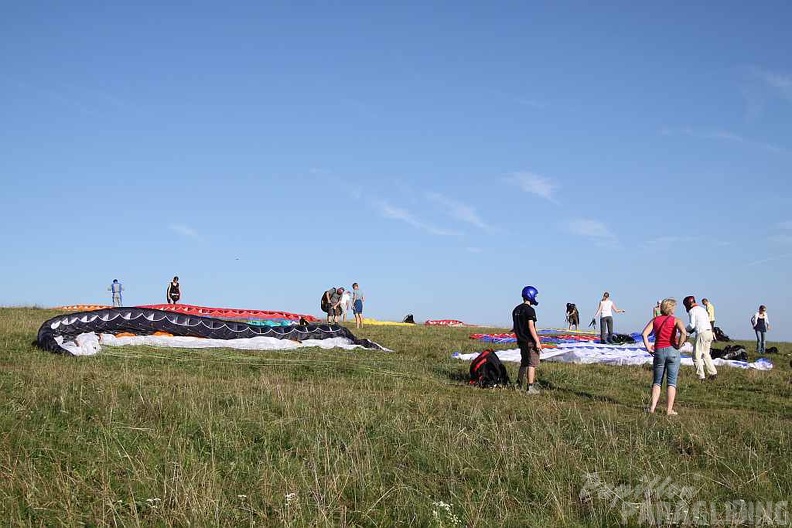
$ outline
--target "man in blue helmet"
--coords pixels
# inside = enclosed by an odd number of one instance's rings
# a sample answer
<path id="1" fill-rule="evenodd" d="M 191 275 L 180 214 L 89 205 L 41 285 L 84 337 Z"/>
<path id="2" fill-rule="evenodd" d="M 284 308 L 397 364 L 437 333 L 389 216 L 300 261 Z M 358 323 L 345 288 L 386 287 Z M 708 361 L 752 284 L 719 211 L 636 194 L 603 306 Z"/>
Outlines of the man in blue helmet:
<path id="1" fill-rule="evenodd" d="M 522 291 L 523 303 L 515 307 L 512 312 L 513 324 L 513 331 L 516 335 L 521 354 L 521 361 L 517 379 L 517 388 L 521 389 L 527 373 L 527 394 L 537 394 L 541 391 L 534 385 L 535 379 L 535 372 L 539 365 L 542 345 L 536 331 L 536 313 L 533 306 L 539 305 L 536 299 L 539 290 L 532 286 L 526 286 Z"/>

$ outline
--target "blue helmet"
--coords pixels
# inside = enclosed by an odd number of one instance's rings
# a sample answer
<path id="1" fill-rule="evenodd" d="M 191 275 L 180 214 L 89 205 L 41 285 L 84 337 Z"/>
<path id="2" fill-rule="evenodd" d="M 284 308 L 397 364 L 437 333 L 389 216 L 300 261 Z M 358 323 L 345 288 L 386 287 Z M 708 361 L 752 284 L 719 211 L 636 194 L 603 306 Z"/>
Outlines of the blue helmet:
<path id="1" fill-rule="evenodd" d="M 529 300 L 533 305 L 538 305 L 538 301 L 536 299 L 537 294 L 538 296 L 538 291 L 535 287 L 531 286 L 527 286 L 522 289 L 522 296 L 523 300 Z"/>

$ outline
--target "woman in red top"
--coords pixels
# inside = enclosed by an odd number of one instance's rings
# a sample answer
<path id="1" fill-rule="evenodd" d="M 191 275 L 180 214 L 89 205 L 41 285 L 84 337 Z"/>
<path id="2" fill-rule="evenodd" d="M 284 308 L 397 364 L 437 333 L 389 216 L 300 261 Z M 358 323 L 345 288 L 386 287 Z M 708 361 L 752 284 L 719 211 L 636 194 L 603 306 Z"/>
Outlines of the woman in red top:
<path id="1" fill-rule="evenodd" d="M 651 402 L 647 412 L 654 413 L 660 396 L 663 378 L 665 374 L 667 387 L 667 415 L 678 415 L 673 409 L 676 393 L 676 384 L 681 358 L 679 349 L 685 341 L 687 336 L 684 323 L 673 315 L 677 304 L 674 299 L 668 298 L 662 301 L 660 307 L 660 315 L 655 317 L 647 324 L 642 333 L 643 343 L 648 352 L 654 356 L 653 365 L 653 383 L 651 391 Z M 655 338 L 654 346 L 648 342 L 648 334 L 654 334 Z"/>

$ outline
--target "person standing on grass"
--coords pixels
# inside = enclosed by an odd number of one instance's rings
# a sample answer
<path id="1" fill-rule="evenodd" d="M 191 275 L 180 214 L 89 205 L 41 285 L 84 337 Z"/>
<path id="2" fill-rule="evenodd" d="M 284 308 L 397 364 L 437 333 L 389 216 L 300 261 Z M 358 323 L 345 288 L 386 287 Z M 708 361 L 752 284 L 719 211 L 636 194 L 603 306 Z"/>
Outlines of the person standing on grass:
<path id="1" fill-rule="evenodd" d="M 679 349 L 686 339 L 686 330 L 683 322 L 673 315 L 677 305 L 675 299 L 667 298 L 660 303 L 660 315 L 653 317 L 646 326 L 642 333 L 643 344 L 646 349 L 653 357 L 653 382 L 650 395 L 651 401 L 647 412 L 654 413 L 661 393 L 663 380 L 665 376 L 667 389 L 667 407 L 666 414 L 670 416 L 679 414 L 673 409 L 676 396 L 676 387 L 681 358 Z M 648 340 L 649 334 L 653 334 L 656 338 L 653 346 Z"/>
<path id="2" fill-rule="evenodd" d="M 577 331 L 579 330 L 579 312 L 574 303 L 567 303 L 566 308 L 566 320 L 568 323 L 568 330 L 572 330 L 574 325 L 574 330 Z"/>
<path id="3" fill-rule="evenodd" d="M 535 371 L 539 367 L 542 348 L 541 342 L 536 331 L 536 313 L 534 307 L 539 304 L 536 298 L 539 290 L 532 286 L 525 286 L 522 291 L 523 302 L 514 308 L 512 312 L 513 326 L 513 331 L 516 335 L 521 355 L 521 361 L 517 378 L 517 389 L 521 389 L 527 373 L 527 394 L 537 394 L 541 392 L 535 385 Z"/>
<path id="4" fill-rule="evenodd" d="M 179 277 L 175 275 L 170 283 L 169 283 L 166 294 L 166 297 L 168 304 L 176 304 L 180 299 L 180 290 Z"/>
<path id="5" fill-rule="evenodd" d="M 760 354 L 765 354 L 765 333 L 770 330 L 770 326 L 765 305 L 760 305 L 758 310 L 751 319 L 752 326 L 755 331 L 757 340 L 756 352 Z"/>
<path id="6" fill-rule="evenodd" d="M 113 307 L 122 307 L 122 293 L 124 289 L 122 284 L 117 280 L 119 279 L 114 279 L 108 289 L 111 293 Z"/>
<path id="7" fill-rule="evenodd" d="M 359 288 L 359 283 L 353 283 L 352 288 L 352 296 L 353 312 L 355 319 L 356 328 L 362 328 L 363 324 L 363 303 L 365 299 L 363 292 Z"/>
<path id="8" fill-rule="evenodd" d="M 344 290 L 344 287 L 332 287 L 324 293 L 321 306 L 323 311 L 327 312 L 327 323 L 338 323 L 338 316 L 341 312 L 339 307 Z"/>
<path id="9" fill-rule="evenodd" d="M 715 307 L 707 298 L 703 298 L 702 303 L 706 309 L 711 326 L 714 334 L 715 330 Z"/>
<path id="10" fill-rule="evenodd" d="M 351 300 L 351 295 L 349 291 L 344 291 L 341 297 L 339 308 L 340 309 L 342 322 L 346 322 L 347 313 Z"/>
<path id="11" fill-rule="evenodd" d="M 709 379 L 714 381 L 717 377 L 717 371 L 711 357 L 710 351 L 714 333 L 709 321 L 709 317 L 705 308 L 696 303 L 695 297 L 691 295 L 684 298 L 683 304 L 689 315 L 690 321 L 686 328 L 687 332 L 696 332 L 696 338 L 694 343 L 693 360 L 697 375 L 700 381 L 705 381 L 705 369 Z"/>
<path id="12" fill-rule="evenodd" d="M 601 343 L 613 344 L 613 313 L 623 313 L 626 311 L 618 308 L 610 298 L 609 292 L 604 292 L 602 299 L 599 304 L 594 319 L 599 315 L 600 317 L 600 325 Z"/>

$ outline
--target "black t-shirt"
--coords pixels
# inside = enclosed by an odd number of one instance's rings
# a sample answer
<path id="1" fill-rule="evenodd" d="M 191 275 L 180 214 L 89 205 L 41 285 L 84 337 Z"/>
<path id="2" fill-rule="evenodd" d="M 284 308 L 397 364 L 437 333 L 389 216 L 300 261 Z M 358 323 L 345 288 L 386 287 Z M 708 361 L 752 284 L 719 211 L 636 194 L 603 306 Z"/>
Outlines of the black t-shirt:
<path id="1" fill-rule="evenodd" d="M 531 321 L 537 322 L 536 313 L 533 307 L 526 303 L 522 303 L 515 307 L 512 313 L 513 323 L 513 330 L 516 335 L 518 342 L 527 342 L 536 344 L 533 337 L 530 332 L 528 322 Z"/>

